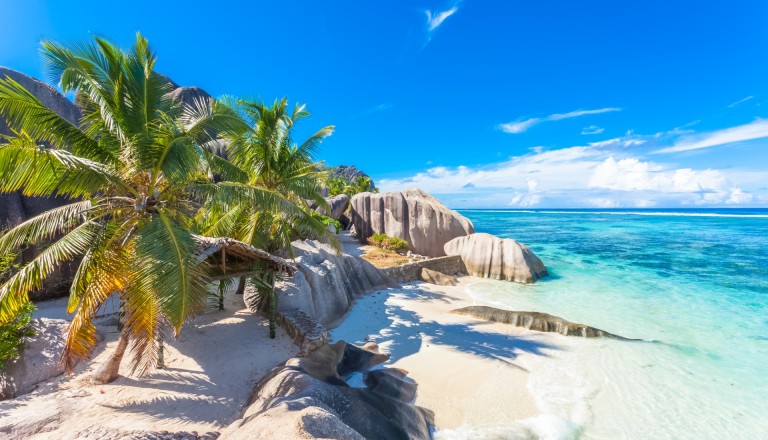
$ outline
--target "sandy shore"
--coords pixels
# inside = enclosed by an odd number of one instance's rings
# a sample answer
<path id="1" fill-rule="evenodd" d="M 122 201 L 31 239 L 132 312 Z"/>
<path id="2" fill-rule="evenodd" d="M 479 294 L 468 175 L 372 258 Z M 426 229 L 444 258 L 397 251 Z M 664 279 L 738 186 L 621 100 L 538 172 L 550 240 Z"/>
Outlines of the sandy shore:
<path id="1" fill-rule="evenodd" d="M 356 303 L 345 320 L 332 331 L 333 339 L 359 343 L 369 340 L 378 342 L 382 351 L 393 356 L 388 365 L 405 369 L 418 384 L 416 404 L 435 411 L 437 430 L 452 430 L 463 427 L 510 426 L 540 414 L 527 388 L 528 372 L 518 364 L 523 357 L 544 355 L 552 340 L 550 335 L 527 331 L 503 324 L 490 323 L 450 314 L 450 310 L 475 304 L 464 290 L 473 279 L 465 276 L 458 286 L 436 286 L 424 283 L 416 283 L 365 296 Z"/>
<path id="2" fill-rule="evenodd" d="M 70 378 L 62 376 L 43 384 L 33 393 L 0 403 L 0 434 L 4 427 L 14 426 L 23 432 L 40 431 L 34 439 L 63 439 L 98 438 L 100 434 L 92 432 L 98 427 L 109 430 L 134 431 L 206 432 L 219 430 L 232 422 L 246 402 L 254 385 L 268 370 L 296 354 L 296 347 L 283 331 L 279 330 L 277 339 L 268 339 L 268 322 L 244 309 L 242 297 L 227 294 L 224 311 L 209 312 L 184 327 L 178 340 L 168 342 L 165 358 L 166 369 L 157 370 L 142 379 L 121 376 L 110 385 L 90 385 L 89 376 L 112 351 L 117 338 L 116 327 L 106 327 L 105 341 L 99 345 L 93 362 L 81 366 L 78 372 Z M 60 314 L 61 309 L 51 302 L 41 307 Z M 9 438 L 21 438 L 12 432 Z"/>

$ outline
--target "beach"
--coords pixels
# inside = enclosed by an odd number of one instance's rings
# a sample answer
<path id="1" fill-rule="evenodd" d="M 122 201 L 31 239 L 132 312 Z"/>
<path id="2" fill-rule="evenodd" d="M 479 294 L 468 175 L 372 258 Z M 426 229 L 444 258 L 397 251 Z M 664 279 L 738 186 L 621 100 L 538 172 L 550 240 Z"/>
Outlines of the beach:
<path id="1" fill-rule="evenodd" d="M 473 427 L 511 425 L 540 414 L 527 387 L 529 372 L 519 364 L 523 357 L 543 355 L 556 344 L 556 336 L 524 330 L 510 325 L 487 322 L 451 314 L 450 311 L 476 303 L 466 294 L 466 285 L 474 281 L 472 277 L 462 277 L 458 286 L 437 286 L 424 283 L 414 283 L 360 297 L 343 322 L 331 332 L 333 339 L 360 344 L 370 340 L 378 342 L 381 351 L 393 356 L 387 366 L 406 369 L 419 386 L 415 403 L 435 412 L 437 430 L 453 430 L 467 426 Z"/>

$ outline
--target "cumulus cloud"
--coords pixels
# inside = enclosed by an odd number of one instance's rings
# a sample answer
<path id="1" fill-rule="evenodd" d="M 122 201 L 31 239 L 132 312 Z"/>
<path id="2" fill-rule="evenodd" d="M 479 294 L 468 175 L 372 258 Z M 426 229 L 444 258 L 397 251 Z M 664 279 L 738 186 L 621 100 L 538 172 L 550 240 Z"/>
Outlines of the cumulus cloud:
<path id="1" fill-rule="evenodd" d="M 580 110 L 564 113 L 555 113 L 542 118 L 522 118 L 511 122 L 499 124 L 498 128 L 505 133 L 515 134 L 522 133 L 534 126 L 543 122 L 563 120 L 588 115 L 592 115 L 610 112 L 616 112 L 621 111 L 621 108 L 610 107 L 606 108 L 587 110 Z"/>
<path id="2" fill-rule="evenodd" d="M 656 153 L 673 153 L 689 151 L 720 146 L 740 142 L 764 138 L 768 137 L 768 119 L 758 119 L 753 122 L 738 126 L 724 129 L 702 134 L 683 136 L 672 146 L 657 150 Z"/>
<path id="3" fill-rule="evenodd" d="M 535 152 L 486 166 L 476 167 L 435 167 L 402 179 L 383 179 L 378 183 L 383 192 L 418 187 L 436 195 L 453 207 L 497 207 L 502 206 L 525 207 L 638 207 L 696 205 L 742 205 L 760 201 L 749 187 L 758 188 L 758 183 L 768 181 L 768 172 L 746 172 L 739 170 L 694 169 L 649 161 L 633 155 L 618 142 L 611 147 L 578 146 L 556 150 Z"/>

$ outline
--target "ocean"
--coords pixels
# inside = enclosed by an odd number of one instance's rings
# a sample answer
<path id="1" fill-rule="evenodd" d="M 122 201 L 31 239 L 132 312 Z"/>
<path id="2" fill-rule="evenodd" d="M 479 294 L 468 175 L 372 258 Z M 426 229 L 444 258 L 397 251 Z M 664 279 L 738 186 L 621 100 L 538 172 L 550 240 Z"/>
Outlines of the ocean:
<path id="1" fill-rule="evenodd" d="M 529 387 L 543 415 L 535 420 L 522 421 L 527 431 L 541 438 L 622 439 L 741 439 L 768 438 L 768 223 L 768 209 L 710 210 L 549 210 L 523 211 L 459 210 L 475 224 L 476 231 L 514 239 L 529 246 L 546 264 L 551 275 L 531 286 L 482 279 L 467 287 L 476 302 L 508 309 L 545 312 L 629 338 L 643 339 L 639 342 L 559 337 L 555 348 L 540 356 L 526 356 L 522 366 L 530 371 Z M 519 438 L 512 427 L 499 427 L 481 438 Z"/>

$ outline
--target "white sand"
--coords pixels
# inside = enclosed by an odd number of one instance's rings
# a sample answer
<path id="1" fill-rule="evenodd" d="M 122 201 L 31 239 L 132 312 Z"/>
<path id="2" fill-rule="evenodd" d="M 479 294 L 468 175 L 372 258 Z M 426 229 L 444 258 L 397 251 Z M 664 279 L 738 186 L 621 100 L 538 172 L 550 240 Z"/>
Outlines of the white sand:
<path id="1" fill-rule="evenodd" d="M 166 369 L 158 370 L 143 378 L 121 377 L 109 385 L 89 385 L 89 376 L 112 351 L 117 339 L 116 327 L 105 327 L 113 332 L 106 334 L 106 344 L 100 343 L 93 362 L 80 368 L 72 378 L 61 377 L 46 383 L 32 393 L 0 403 L 0 427 L 13 425 L 44 431 L 31 438 L 40 439 L 79 438 L 78 433 L 97 426 L 127 431 L 137 430 L 158 431 L 196 431 L 200 433 L 219 430 L 234 420 L 246 402 L 255 383 L 270 369 L 296 354 L 297 348 L 280 328 L 277 339 L 268 338 L 268 323 L 244 309 L 241 296 L 227 294 L 224 311 L 209 312 L 184 327 L 178 340 L 168 341 L 165 353 Z M 52 314 L 61 312 L 55 303 L 44 304 L 43 310 L 50 310 Z M 127 373 L 128 352 L 121 371 Z"/>
<path id="2" fill-rule="evenodd" d="M 354 305 L 348 316 L 332 333 L 333 339 L 359 343 L 369 339 L 377 341 L 382 351 L 393 356 L 387 365 L 405 369 L 418 384 L 416 404 L 436 412 L 437 429 L 513 425 L 523 420 L 540 414 L 527 388 L 528 372 L 517 364 L 523 356 L 541 356 L 548 345 L 549 335 L 529 331 L 503 324 L 491 323 L 451 314 L 451 310 L 475 304 L 463 288 L 473 280 L 467 276 L 455 287 L 418 283 L 372 294 L 362 298 Z"/>

